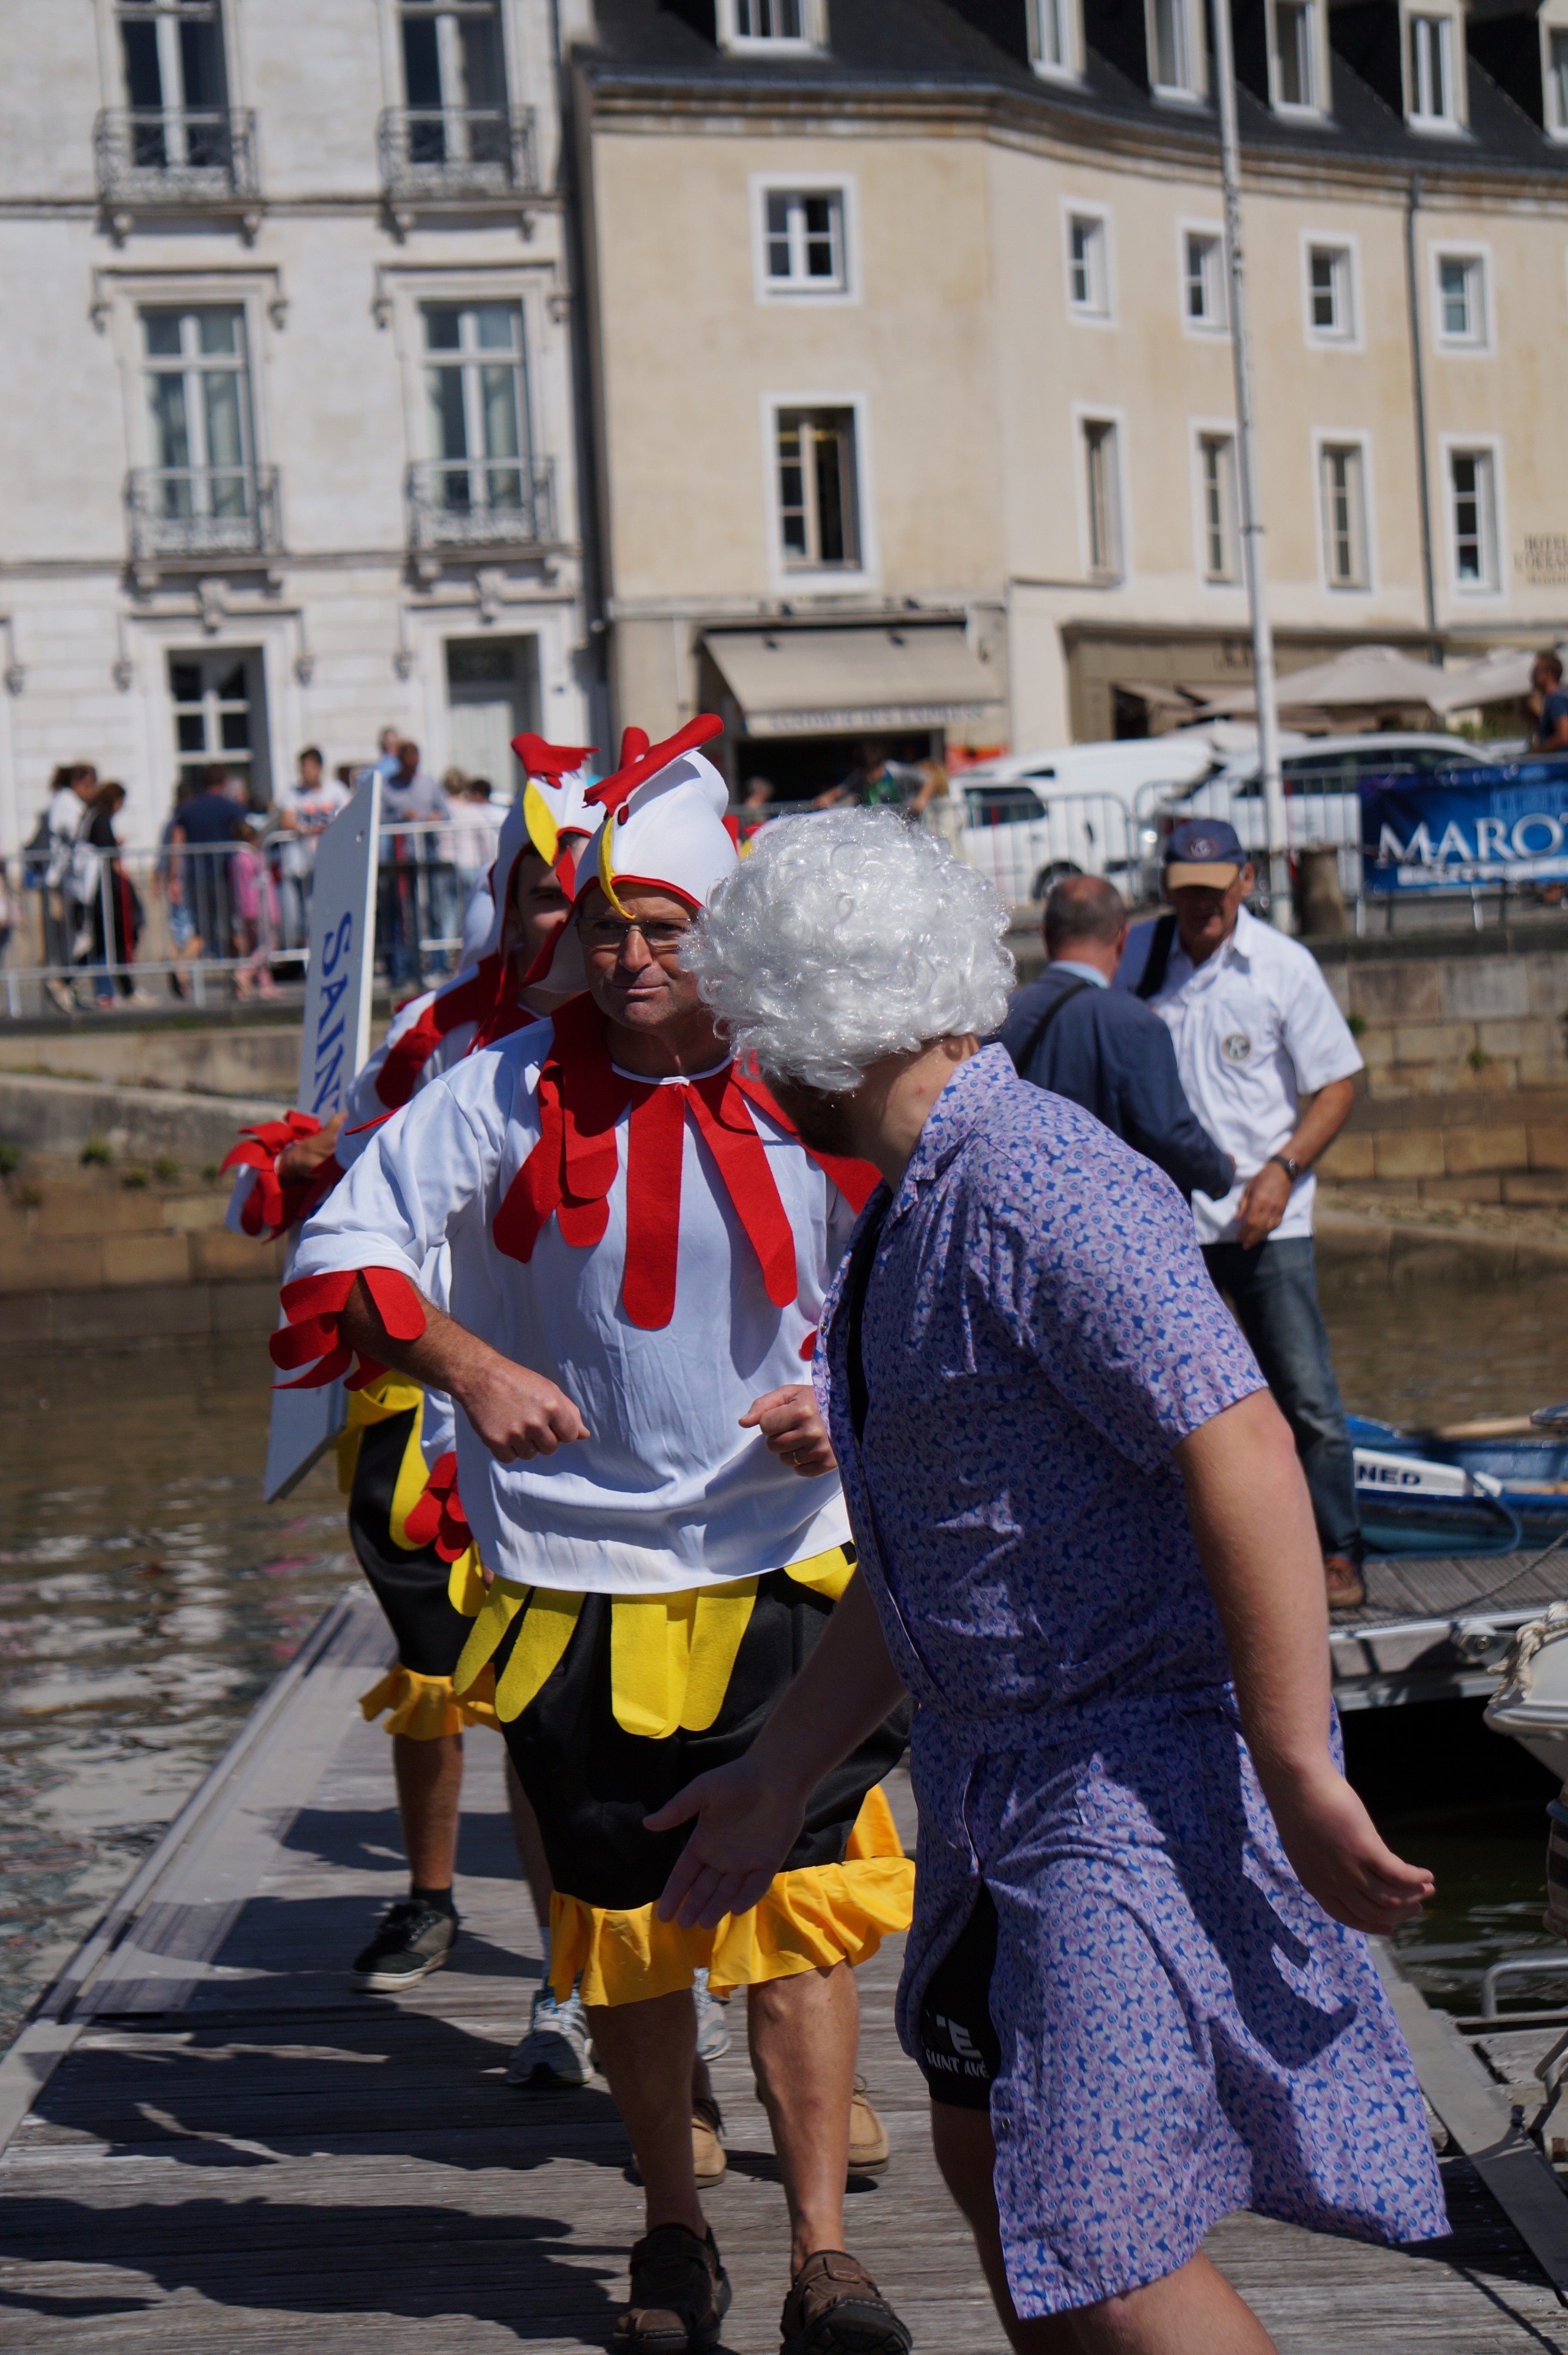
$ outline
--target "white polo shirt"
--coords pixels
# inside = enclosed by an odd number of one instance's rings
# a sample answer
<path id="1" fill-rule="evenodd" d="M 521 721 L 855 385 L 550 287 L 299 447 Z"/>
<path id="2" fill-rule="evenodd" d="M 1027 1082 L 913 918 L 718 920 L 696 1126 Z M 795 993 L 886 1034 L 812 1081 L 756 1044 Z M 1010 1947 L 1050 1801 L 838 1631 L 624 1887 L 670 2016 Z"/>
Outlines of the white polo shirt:
<path id="1" fill-rule="evenodd" d="M 1222 1201 L 1194 1194 L 1192 1207 L 1200 1245 L 1236 1240 L 1237 1214 L 1245 1182 L 1287 1144 L 1298 1123 L 1298 1099 L 1362 1069 L 1362 1058 L 1315 959 L 1306 947 L 1241 909 L 1232 936 L 1204 963 L 1195 968 L 1177 936 L 1162 986 L 1149 1002 L 1171 1031 L 1183 1088 L 1198 1120 L 1237 1162 L 1237 1182 Z M 1311 1236 L 1316 1178 L 1309 1173 L 1296 1182 L 1284 1219 L 1268 1240 Z"/>

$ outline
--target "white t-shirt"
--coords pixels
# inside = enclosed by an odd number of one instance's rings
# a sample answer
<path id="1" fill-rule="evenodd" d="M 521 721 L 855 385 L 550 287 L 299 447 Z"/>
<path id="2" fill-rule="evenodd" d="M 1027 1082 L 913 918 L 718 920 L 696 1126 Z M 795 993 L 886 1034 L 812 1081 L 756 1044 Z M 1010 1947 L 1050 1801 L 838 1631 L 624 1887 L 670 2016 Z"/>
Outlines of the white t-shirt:
<path id="1" fill-rule="evenodd" d="M 802 1478 L 738 1420 L 759 1394 L 805 1380 L 811 1336 L 855 1221 L 852 1209 L 802 1146 L 756 1107 L 751 1113 L 796 1241 L 798 1295 L 785 1308 L 773 1305 L 733 1207 L 688 1118 L 683 1132 L 677 1284 L 672 1321 L 657 1330 L 632 1326 L 621 1300 L 626 1243 L 627 1113 L 616 1121 L 618 1170 L 608 1195 L 606 1235 L 589 1249 L 568 1245 L 552 1216 L 525 1264 L 497 1250 L 492 1231 L 497 1209 L 540 1135 L 536 1086 L 552 1031 L 541 1022 L 458 1062 L 369 1136 L 352 1168 L 304 1227 L 292 1272 L 298 1276 L 380 1265 L 421 1281 L 433 1253 L 449 1246 L 451 1313 L 507 1356 L 559 1384 L 581 1410 L 592 1436 L 527 1463 L 497 1464 L 461 1412 L 454 1419 L 459 1488 L 484 1562 L 507 1580 L 578 1592 L 625 1593 L 682 1591 L 778 1568 L 842 1543 L 850 1530 L 837 1473 Z"/>
<path id="2" fill-rule="evenodd" d="M 338 780 L 324 776 L 313 789 L 297 781 L 284 789 L 278 797 L 280 811 L 287 814 L 304 834 L 321 833 L 347 805 L 351 797 L 347 788 Z"/>
<path id="3" fill-rule="evenodd" d="M 1160 991 L 1149 1001 L 1172 1033 L 1182 1086 L 1196 1116 L 1237 1163 L 1237 1183 L 1221 1202 L 1195 1194 L 1191 1204 L 1200 1245 L 1236 1240 L 1238 1208 L 1246 1181 L 1286 1145 L 1298 1124 L 1298 1099 L 1362 1069 L 1362 1058 L 1313 955 L 1303 946 L 1241 909 L 1231 938 L 1196 969 L 1177 937 Z M 1284 1218 L 1269 1240 L 1310 1236 L 1317 1179 L 1309 1173 L 1296 1180 Z"/>

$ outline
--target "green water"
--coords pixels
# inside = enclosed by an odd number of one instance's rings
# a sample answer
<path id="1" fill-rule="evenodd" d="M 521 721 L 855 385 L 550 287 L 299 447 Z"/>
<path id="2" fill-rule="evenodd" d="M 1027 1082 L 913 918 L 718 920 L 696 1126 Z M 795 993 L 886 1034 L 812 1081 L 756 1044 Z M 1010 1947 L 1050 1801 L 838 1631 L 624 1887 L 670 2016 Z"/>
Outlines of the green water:
<path id="1" fill-rule="evenodd" d="M 291 1500 L 271 1508 L 258 1501 L 271 1372 L 259 1342 L 0 1362 L 0 1459 L 8 1467 L 0 1516 L 0 2034 L 3 2041 L 171 1816 L 351 1570 L 332 1470 L 320 1468 Z M 1363 1766 L 1388 1837 L 1438 1873 L 1439 1902 L 1408 1937 L 1411 1959 L 1433 1996 L 1468 2009 L 1487 1960 L 1538 1939 L 1544 1883 L 1541 1793 L 1520 1754 L 1469 1721 L 1458 1730 L 1436 1722 L 1417 1741 L 1412 1710 L 1391 1759 L 1387 1740 Z M 1538 1288 L 1447 1284 L 1422 1288 L 1328 1290 L 1325 1302 L 1348 1405 L 1405 1424 L 1520 1411 L 1568 1394 L 1567 1295 Z"/>

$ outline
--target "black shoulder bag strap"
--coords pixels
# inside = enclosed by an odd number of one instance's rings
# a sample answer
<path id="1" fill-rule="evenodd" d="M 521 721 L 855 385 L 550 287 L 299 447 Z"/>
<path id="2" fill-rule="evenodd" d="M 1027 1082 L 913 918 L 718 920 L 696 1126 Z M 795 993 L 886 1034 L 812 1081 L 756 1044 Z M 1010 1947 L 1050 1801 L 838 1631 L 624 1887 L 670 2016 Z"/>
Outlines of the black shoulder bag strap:
<path id="1" fill-rule="evenodd" d="M 891 1199 L 861 1231 L 854 1244 L 844 1289 L 848 1314 L 847 1362 L 850 1422 L 858 1445 L 862 1441 L 869 1404 L 869 1395 L 862 1348 L 862 1321 L 869 1282 Z"/>
<path id="2" fill-rule="evenodd" d="M 1083 991 L 1095 986 L 1082 976 L 1076 975 L 1070 978 L 1065 986 L 1056 990 L 1020 1048 L 1012 1056 L 1015 1069 L 1020 1076 L 1024 1076 L 1050 1027 L 1067 1002 Z"/>
<path id="3" fill-rule="evenodd" d="M 1156 922 L 1144 970 L 1132 994 L 1143 1000 L 1147 1000 L 1157 994 L 1164 982 L 1176 933 L 1177 919 L 1174 911 L 1167 911 Z"/>

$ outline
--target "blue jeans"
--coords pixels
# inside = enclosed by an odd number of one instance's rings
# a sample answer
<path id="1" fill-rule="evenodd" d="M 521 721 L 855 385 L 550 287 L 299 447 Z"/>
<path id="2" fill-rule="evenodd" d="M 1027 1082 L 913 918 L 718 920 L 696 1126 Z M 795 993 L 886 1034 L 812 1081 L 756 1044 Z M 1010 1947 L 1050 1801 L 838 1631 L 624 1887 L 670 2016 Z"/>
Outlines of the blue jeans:
<path id="1" fill-rule="evenodd" d="M 1362 1551 L 1352 1452 L 1316 1289 L 1314 1244 L 1311 1237 L 1288 1237 L 1245 1248 L 1233 1242 L 1207 1246 L 1202 1254 L 1217 1287 L 1227 1296 L 1273 1393 L 1292 1431 L 1308 1487 L 1322 1551 L 1360 1561 Z"/>

